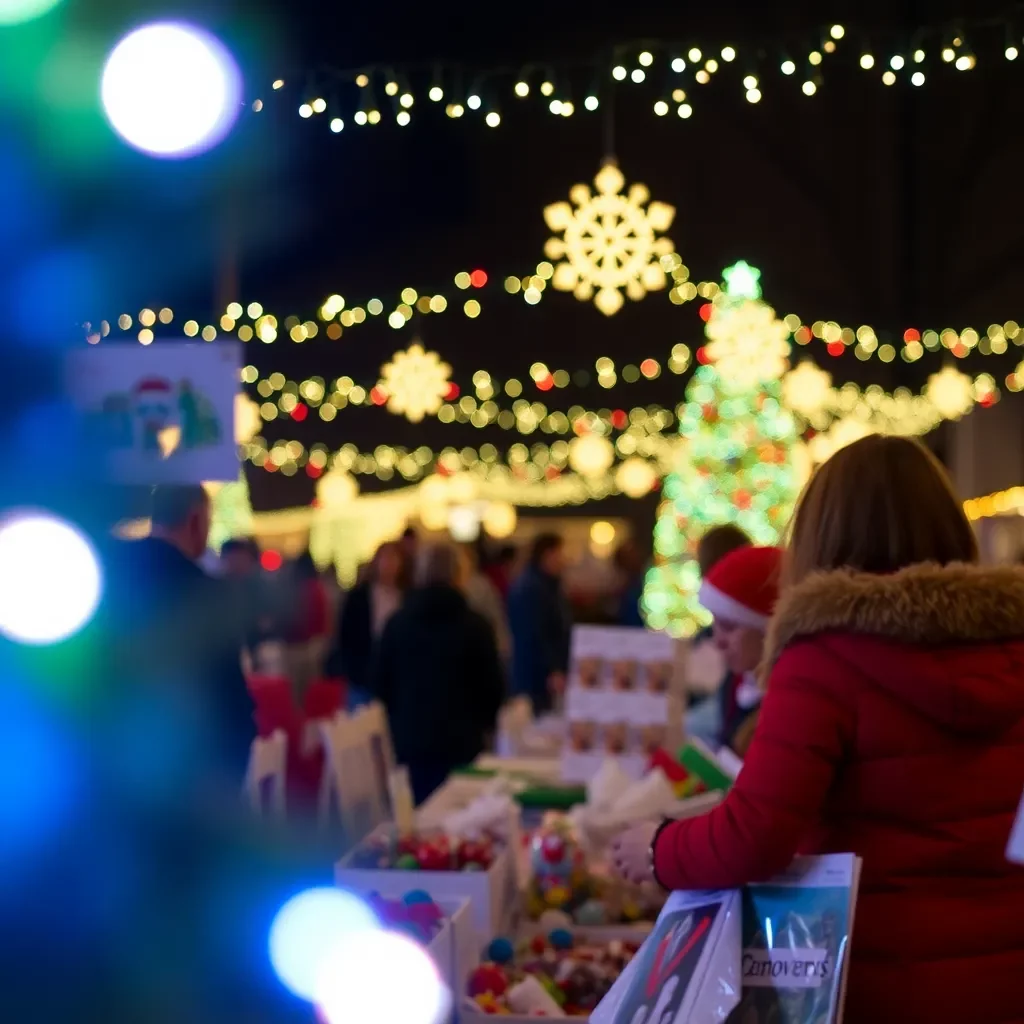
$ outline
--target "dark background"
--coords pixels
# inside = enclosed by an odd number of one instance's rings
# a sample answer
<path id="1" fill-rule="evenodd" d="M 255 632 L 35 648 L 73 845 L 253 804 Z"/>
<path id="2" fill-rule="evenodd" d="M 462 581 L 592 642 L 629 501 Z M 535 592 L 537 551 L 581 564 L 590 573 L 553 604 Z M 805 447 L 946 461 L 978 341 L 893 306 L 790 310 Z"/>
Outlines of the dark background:
<path id="1" fill-rule="evenodd" d="M 21 34 L 38 42 L 49 105 L 35 130 L 38 155 L 27 171 L 63 197 L 48 224 L 70 255 L 89 254 L 87 283 L 54 297 L 19 288 L 13 315 L 30 319 L 41 307 L 67 325 L 170 305 L 177 319 L 216 323 L 228 300 L 257 301 L 278 317 L 313 318 L 326 295 L 338 291 L 353 305 L 378 296 L 390 310 L 404 286 L 447 295 L 449 310 L 392 331 L 383 315 L 331 342 L 323 333 L 307 343 L 248 344 L 244 360 L 297 381 L 314 374 L 373 382 L 382 363 L 417 336 L 449 362 L 465 393 L 477 368 L 526 381 L 532 361 L 574 371 L 607 354 L 620 366 L 652 355 L 664 363 L 673 344 L 703 337 L 696 302 L 676 308 L 659 292 L 609 318 L 566 294 L 548 292 L 536 308 L 503 293 L 502 278 L 532 272 L 549 234 L 541 210 L 596 173 L 612 138 L 623 174 L 678 210 L 669 235 L 695 280 L 718 280 L 722 268 L 742 257 L 761 268 L 765 297 L 780 313 L 871 326 L 896 341 L 906 326 L 962 329 L 1020 317 L 1024 201 L 1019 184 L 1024 63 L 1002 57 L 1013 6 L 972 3 L 969 11 L 948 3 L 549 5 L 322 4 L 301 0 L 285 4 L 68 3 L 60 15 Z M 186 16 L 218 32 L 242 63 L 248 99 L 263 98 L 263 113 L 244 112 L 226 144 L 192 161 L 157 162 L 122 147 L 105 127 L 86 73 L 127 29 L 156 16 Z M 418 427 L 376 408 L 347 408 L 332 423 L 276 421 L 263 434 L 339 446 L 508 444 L 552 438 L 428 421 Z M 701 46 L 709 56 L 727 43 L 757 55 L 757 67 L 725 66 L 705 88 L 685 80 L 693 118 L 655 117 L 651 107 L 672 75 L 661 51 L 644 84 L 612 83 L 606 72 L 614 48 L 635 40 Z M 382 89 L 376 95 L 385 118 L 377 128 L 353 125 L 354 88 L 331 70 L 406 64 L 417 98 L 410 127 L 396 127 Z M 678 403 L 687 378 L 665 373 L 657 381 L 524 394 L 558 408 Z M 829 357 L 817 340 L 806 349 L 837 379 L 918 389 L 943 360 L 931 352 L 914 365 Z M 484 126 L 482 110 L 454 122 L 424 96 L 437 62 L 499 102 L 503 122 L 495 131 Z M 553 67 L 578 109 L 571 119 L 552 116 L 535 88 L 526 102 L 513 99 L 510 83 L 528 65 Z M 248 468 L 254 506 L 259 510 L 308 503 L 315 485 L 303 473 L 290 479 Z M 835 55 L 826 56 L 816 97 L 799 93 L 806 55 L 834 20 L 848 29 Z M 928 51 L 926 86 L 913 88 L 906 69 L 890 89 L 879 80 L 889 54 L 910 51 L 913 37 Z M 978 55 L 978 68 L 961 74 L 937 59 L 942 42 L 960 14 L 969 17 L 966 41 Z M 491 275 L 479 319 L 465 319 L 452 275 L 478 266 Z M 1004 357 L 970 357 L 966 369 L 990 371 L 1000 382 L 1019 360 L 1014 347 Z M 327 114 L 302 121 L 298 103 L 322 93 L 333 105 Z M 747 104 L 740 81 L 750 69 L 761 78 L 762 102 Z M 599 68 L 601 111 L 587 114 L 581 104 Z M 871 72 L 856 66 L 862 48 L 871 48 L 878 64 Z M 339 136 L 327 130 L 335 109 L 347 123 Z M 786 55 L 799 65 L 792 79 L 777 70 Z M 632 68 L 639 46 L 625 48 L 622 62 Z M 19 46 L 21 66 L 31 63 L 31 46 Z M 1009 29 L 1022 49 L 1023 21 Z M 268 85 L 279 76 L 288 86 L 276 94 Z M 361 476 L 365 489 L 386 485 Z"/>

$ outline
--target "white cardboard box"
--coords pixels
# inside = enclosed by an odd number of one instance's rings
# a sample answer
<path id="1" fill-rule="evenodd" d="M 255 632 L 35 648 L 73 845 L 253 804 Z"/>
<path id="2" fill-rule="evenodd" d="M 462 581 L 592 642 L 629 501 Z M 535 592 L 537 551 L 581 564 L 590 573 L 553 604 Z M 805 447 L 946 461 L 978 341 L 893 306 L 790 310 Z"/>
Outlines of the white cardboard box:
<path id="1" fill-rule="evenodd" d="M 364 869 L 351 867 L 356 851 L 350 851 L 335 865 L 335 884 L 362 896 L 376 891 L 386 898 L 398 898 L 414 889 L 422 889 L 441 905 L 464 900 L 469 901 L 473 928 L 479 947 L 501 931 L 510 915 L 518 892 L 513 858 L 507 846 L 499 850 L 490 868 L 486 871 L 430 871 L 387 869 Z M 390 826 L 383 825 L 369 835 L 369 840 Z"/>

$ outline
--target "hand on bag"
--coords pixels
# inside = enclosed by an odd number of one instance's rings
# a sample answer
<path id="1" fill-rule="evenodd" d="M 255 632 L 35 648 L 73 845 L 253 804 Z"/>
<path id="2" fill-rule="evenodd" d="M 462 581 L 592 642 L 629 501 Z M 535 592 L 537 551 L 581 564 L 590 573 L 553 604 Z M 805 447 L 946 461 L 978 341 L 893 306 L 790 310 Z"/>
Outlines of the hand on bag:
<path id="1" fill-rule="evenodd" d="M 564 673 L 560 672 L 555 672 L 550 674 L 547 681 L 549 690 L 553 695 L 558 695 L 564 692 L 566 684 L 566 677 Z"/>
<path id="2" fill-rule="evenodd" d="M 650 847 L 658 827 L 657 823 L 643 823 L 632 827 L 619 834 L 611 845 L 611 863 L 620 876 L 629 883 L 640 884 L 654 879 L 651 858 Z"/>

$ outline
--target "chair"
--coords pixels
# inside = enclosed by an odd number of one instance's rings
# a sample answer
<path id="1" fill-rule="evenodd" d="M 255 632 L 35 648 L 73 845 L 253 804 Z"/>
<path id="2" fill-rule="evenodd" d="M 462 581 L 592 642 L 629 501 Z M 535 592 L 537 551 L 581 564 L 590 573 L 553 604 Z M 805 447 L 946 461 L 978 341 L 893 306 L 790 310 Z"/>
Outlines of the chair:
<path id="1" fill-rule="evenodd" d="M 244 785 L 244 792 L 254 813 L 261 816 L 264 812 L 263 784 L 269 781 L 270 797 L 270 812 L 276 818 L 284 820 L 286 812 L 286 776 L 288 741 L 286 733 L 277 729 L 270 737 L 257 737 L 252 741 Z"/>
<path id="2" fill-rule="evenodd" d="M 386 802 L 379 783 L 371 736 L 365 720 L 360 721 L 344 712 L 338 712 L 332 719 L 319 721 L 319 727 L 325 754 L 325 760 L 318 800 L 318 819 L 322 829 L 330 824 L 332 804 L 336 805 L 343 828 L 349 841 L 358 841 L 387 818 Z"/>

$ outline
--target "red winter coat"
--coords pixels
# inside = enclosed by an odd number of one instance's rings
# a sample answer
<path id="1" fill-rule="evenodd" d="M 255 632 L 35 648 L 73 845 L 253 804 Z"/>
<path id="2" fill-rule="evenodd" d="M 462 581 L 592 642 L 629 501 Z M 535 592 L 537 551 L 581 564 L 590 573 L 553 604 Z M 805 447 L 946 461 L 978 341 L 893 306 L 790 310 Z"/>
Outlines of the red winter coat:
<path id="1" fill-rule="evenodd" d="M 772 666 L 759 721 L 742 773 L 724 803 L 703 817 L 677 822 L 662 830 L 654 852 L 656 876 L 669 888 L 729 888 L 774 875 L 798 853 L 856 852 L 864 861 L 852 943 L 846 1023 L 991 1024 L 1024 1020 L 1024 870 L 1005 861 L 1005 849 L 1024 786 L 1024 572 L 1017 569 L 919 565 L 888 576 L 833 572 L 811 577 L 782 595 L 766 640 L 766 665 Z"/>

